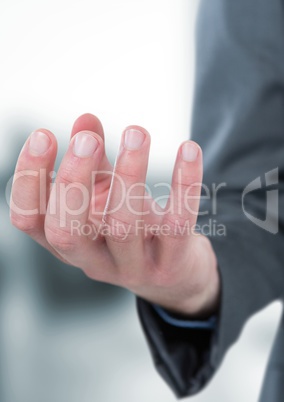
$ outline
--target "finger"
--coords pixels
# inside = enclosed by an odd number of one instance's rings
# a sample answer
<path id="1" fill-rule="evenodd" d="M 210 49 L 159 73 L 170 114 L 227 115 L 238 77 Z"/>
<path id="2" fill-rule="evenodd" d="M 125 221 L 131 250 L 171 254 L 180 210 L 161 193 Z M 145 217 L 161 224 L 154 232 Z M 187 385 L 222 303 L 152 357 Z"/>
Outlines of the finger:
<path id="1" fill-rule="evenodd" d="M 44 222 L 49 196 L 49 191 L 57 150 L 57 142 L 55 136 L 49 131 L 45 129 L 38 129 L 31 134 L 24 145 L 18 159 L 13 180 L 10 202 L 10 216 L 11 222 L 15 227 L 29 235 L 33 239 L 58 257 L 63 260 L 50 246 L 45 237 L 44 230 Z"/>
<path id="2" fill-rule="evenodd" d="M 94 258 L 95 249 L 94 244 L 87 231 L 89 208 L 93 185 L 93 179 L 100 163 L 104 152 L 103 142 L 100 136 L 90 131 L 81 131 L 74 136 L 70 142 L 69 148 L 62 161 L 54 184 L 51 193 L 45 223 L 45 231 L 46 237 L 50 245 L 61 255 L 73 264 L 81 267 L 85 263 L 86 257 Z"/>
<path id="3" fill-rule="evenodd" d="M 189 243 L 192 235 L 194 235 L 194 231 L 199 209 L 200 195 L 202 184 L 202 152 L 200 147 L 194 141 L 188 141 L 183 143 L 178 152 L 172 178 L 171 190 L 163 218 L 162 223 L 163 230 L 158 238 L 161 250 L 160 254 L 169 261 L 173 249 L 182 248 L 186 247 L 186 243 Z"/>
<path id="4" fill-rule="evenodd" d="M 102 124 L 99 119 L 95 116 L 89 113 L 87 113 L 78 117 L 75 121 L 72 128 L 71 135 L 71 139 L 72 139 L 74 135 L 81 131 L 91 131 L 97 133 L 102 139 L 104 142 L 104 132 Z"/>
<path id="5" fill-rule="evenodd" d="M 103 142 L 105 141 L 104 132 L 102 124 L 99 119 L 95 116 L 89 113 L 87 113 L 78 117 L 74 123 L 71 132 L 71 140 L 78 132 L 83 131 L 89 131 L 93 132 L 97 134 L 102 138 Z M 102 170 L 112 170 L 112 167 L 106 156 L 105 151 L 101 161 L 101 165 L 100 166 Z"/>
<path id="6" fill-rule="evenodd" d="M 117 158 L 110 190 L 104 217 L 105 224 L 109 231 L 106 237 L 106 241 L 109 248 L 117 263 L 124 263 L 131 264 L 131 260 L 136 261 L 139 259 L 139 253 L 142 249 L 143 239 L 143 211 L 145 192 L 145 181 L 147 169 L 150 145 L 150 136 L 146 130 L 138 126 L 130 126 L 124 132 L 122 136 L 121 146 Z M 141 230 L 137 229 L 141 226 Z M 131 242 L 131 247 L 128 246 Z"/>
<path id="7" fill-rule="evenodd" d="M 96 179 L 96 188 L 93 192 L 93 196 L 91 201 L 90 214 L 89 218 L 98 225 L 102 215 L 103 209 L 105 205 L 108 192 L 110 185 L 113 168 L 106 155 L 104 146 L 104 151 L 98 169 L 101 173 L 97 174 Z M 81 131 L 89 131 L 93 132 L 97 134 L 105 141 L 104 132 L 102 124 L 98 118 L 90 113 L 86 113 L 77 118 L 73 125 L 71 133 L 71 139 L 77 133 Z M 97 213 L 93 212 L 96 211 Z"/>

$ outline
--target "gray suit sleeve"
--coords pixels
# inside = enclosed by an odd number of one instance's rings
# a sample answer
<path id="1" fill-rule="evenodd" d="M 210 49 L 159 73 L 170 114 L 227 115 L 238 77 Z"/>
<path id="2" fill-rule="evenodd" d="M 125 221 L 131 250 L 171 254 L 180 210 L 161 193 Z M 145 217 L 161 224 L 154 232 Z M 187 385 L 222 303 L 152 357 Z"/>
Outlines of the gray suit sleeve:
<path id="1" fill-rule="evenodd" d="M 277 207 L 284 205 L 284 8 L 282 0 L 241 0 L 237 1 L 219 0 L 203 0 L 200 5 L 197 27 L 196 77 L 192 132 L 192 138 L 201 145 L 204 153 L 204 183 L 210 194 L 210 199 L 204 197 L 201 204 L 199 220 L 200 231 L 210 237 L 218 260 L 222 291 L 217 331 L 213 333 L 195 330 L 177 330 L 162 322 L 154 313 L 146 301 L 138 299 L 138 311 L 157 369 L 179 397 L 195 394 L 205 387 L 220 365 L 228 349 L 238 338 L 247 319 L 273 301 L 283 299 L 284 285 L 284 210 Z M 214 187 L 220 186 L 214 198 Z"/>

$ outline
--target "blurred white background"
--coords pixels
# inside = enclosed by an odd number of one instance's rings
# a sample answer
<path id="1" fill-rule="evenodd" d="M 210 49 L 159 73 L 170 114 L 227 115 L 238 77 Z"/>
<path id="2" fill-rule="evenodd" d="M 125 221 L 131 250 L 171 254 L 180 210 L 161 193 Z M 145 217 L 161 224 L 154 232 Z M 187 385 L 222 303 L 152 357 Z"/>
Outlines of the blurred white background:
<path id="1" fill-rule="evenodd" d="M 107 146 L 114 152 L 117 148 L 122 130 L 128 124 L 144 125 L 153 136 L 151 171 L 171 172 L 176 150 L 180 142 L 188 138 L 193 76 L 193 32 L 197 2 L 160 0 L 150 1 L 113 0 L 53 1 L 14 0 L 2 2 L 0 34 L 1 42 L 1 93 L 3 98 L 1 129 L 12 120 L 29 122 L 31 129 L 42 126 L 52 129 L 66 147 L 70 128 L 75 118 L 82 113 L 91 112 L 97 115 L 103 123 L 107 134 Z"/>
<path id="2" fill-rule="evenodd" d="M 2 0 L 0 15 L 0 98 L 0 125 L 2 145 L 0 151 L 1 202 L 0 209 L 1 228 L 0 255 L 0 356 L 0 398 L 1 402 L 78 402 L 102 401 L 145 402 L 170 402 L 176 400 L 171 392 L 155 372 L 136 314 L 133 296 L 123 291 L 92 285 L 72 268 L 56 267 L 55 261 L 9 224 L 8 208 L 4 198 L 5 184 L 12 173 L 18 152 L 25 138 L 36 128 L 45 127 L 54 132 L 58 139 L 61 154 L 66 149 L 73 121 L 82 113 L 91 112 L 100 118 L 105 128 L 107 149 L 113 160 L 120 140 L 120 135 L 125 125 L 138 124 L 143 126 L 152 134 L 152 144 L 149 177 L 169 180 L 177 149 L 181 141 L 188 139 L 194 77 L 194 24 L 198 2 L 194 0 L 94 0 L 68 1 Z M 246 327 L 240 341 L 229 353 L 220 371 L 205 392 L 189 400 L 197 402 L 256 402 L 269 353 L 280 315 L 280 304 L 274 304 L 252 319 Z M 86 287 L 97 296 L 82 302 Z M 53 275 L 49 291 L 46 291 L 49 274 Z M 79 301 L 72 305 L 75 292 Z M 67 287 L 71 294 L 66 297 Z"/>

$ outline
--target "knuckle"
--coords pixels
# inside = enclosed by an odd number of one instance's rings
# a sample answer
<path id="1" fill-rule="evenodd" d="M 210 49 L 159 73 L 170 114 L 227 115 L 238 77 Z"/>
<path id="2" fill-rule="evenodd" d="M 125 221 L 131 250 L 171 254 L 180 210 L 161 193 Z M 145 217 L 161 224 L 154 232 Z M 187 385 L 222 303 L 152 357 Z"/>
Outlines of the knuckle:
<path id="1" fill-rule="evenodd" d="M 124 165 L 117 165 L 116 169 L 115 170 L 115 175 L 124 179 L 128 179 L 129 181 L 134 182 L 137 180 L 138 176 L 137 172 L 135 172 L 135 167 L 131 165 L 132 166 Z"/>
<path id="2" fill-rule="evenodd" d="M 190 182 L 187 182 L 187 181 L 183 179 L 182 181 L 180 180 L 174 180 L 173 183 L 173 188 L 178 188 L 185 191 L 190 187 Z"/>
<path id="3" fill-rule="evenodd" d="M 187 221 L 178 216 L 172 215 L 174 216 L 166 216 L 164 219 L 164 225 L 166 226 L 167 230 L 167 235 L 170 237 L 179 239 L 184 237 L 187 233 L 188 235 L 188 230 L 190 230 L 190 225 L 188 219 Z"/>
<path id="4" fill-rule="evenodd" d="M 127 243 L 132 242 L 135 236 L 135 227 L 130 223 L 125 220 L 119 216 L 116 217 L 108 215 L 105 215 L 103 219 L 103 232 L 106 238 L 114 242 L 119 243 Z"/>
<path id="5" fill-rule="evenodd" d="M 83 183 L 85 178 L 78 167 L 70 163 L 65 166 L 61 167 L 58 179 L 59 184 L 63 184 L 66 186 L 78 183 Z"/>
<path id="6" fill-rule="evenodd" d="M 126 237 L 122 235 L 114 234 L 109 234 L 108 236 L 108 240 L 112 241 L 114 243 L 126 244 L 129 243 L 129 238 Z"/>
<path id="7" fill-rule="evenodd" d="M 199 193 L 201 188 L 201 184 L 199 180 L 198 179 L 197 175 L 192 175 L 186 174 L 188 175 L 182 175 L 184 176 L 180 179 L 175 179 L 173 182 L 173 187 L 179 188 L 185 191 L 188 191 L 193 192 L 198 194 Z"/>
<path id="8" fill-rule="evenodd" d="M 111 231 L 106 235 L 107 239 L 115 243 L 126 244 L 131 243 L 134 237 L 129 234 L 123 233 L 117 232 L 119 231 L 113 230 L 115 231 Z"/>
<path id="9" fill-rule="evenodd" d="M 45 227 L 45 235 L 48 242 L 51 246 L 52 247 L 60 253 L 60 252 L 64 253 L 68 253 L 73 252 L 76 248 L 77 243 L 75 237 L 71 235 L 71 233 L 70 232 L 66 230 L 53 227 Z"/>
<path id="10" fill-rule="evenodd" d="M 37 218 L 29 216 L 19 215 L 20 214 L 11 213 L 10 220 L 12 225 L 18 229 L 19 230 L 29 235 L 33 234 L 37 229 Z"/>
<path id="11" fill-rule="evenodd" d="M 65 168 L 61 168 L 59 179 L 60 184 L 69 185 L 70 185 L 76 182 L 76 178 L 74 175 L 74 171 L 69 167 L 63 167 Z"/>

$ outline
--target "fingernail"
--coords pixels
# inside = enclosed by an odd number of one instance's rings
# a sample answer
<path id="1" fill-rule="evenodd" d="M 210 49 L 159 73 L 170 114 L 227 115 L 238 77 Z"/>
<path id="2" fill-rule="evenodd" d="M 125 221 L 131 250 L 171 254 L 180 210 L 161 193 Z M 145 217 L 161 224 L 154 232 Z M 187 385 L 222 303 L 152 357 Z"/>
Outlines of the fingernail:
<path id="1" fill-rule="evenodd" d="M 189 162 L 193 162 L 196 160 L 198 153 L 198 148 L 194 143 L 190 142 L 187 142 L 183 144 L 182 149 L 182 156 L 185 161 Z"/>
<path id="2" fill-rule="evenodd" d="M 94 153 L 97 148 L 99 144 L 97 139 L 91 135 L 87 133 L 83 132 L 80 132 L 76 134 L 73 146 L 73 152 L 75 156 L 84 158 L 85 157 L 89 157 Z"/>
<path id="3" fill-rule="evenodd" d="M 29 152 L 33 155 L 38 156 L 43 154 L 47 151 L 49 147 L 51 142 L 49 137 L 48 135 L 44 133 L 39 131 L 36 131 L 31 134 L 29 144 Z"/>
<path id="4" fill-rule="evenodd" d="M 144 141 L 145 137 L 145 134 L 142 132 L 136 129 L 127 129 L 124 136 L 124 143 L 125 147 L 131 150 L 135 150 L 139 149 L 142 145 Z"/>

